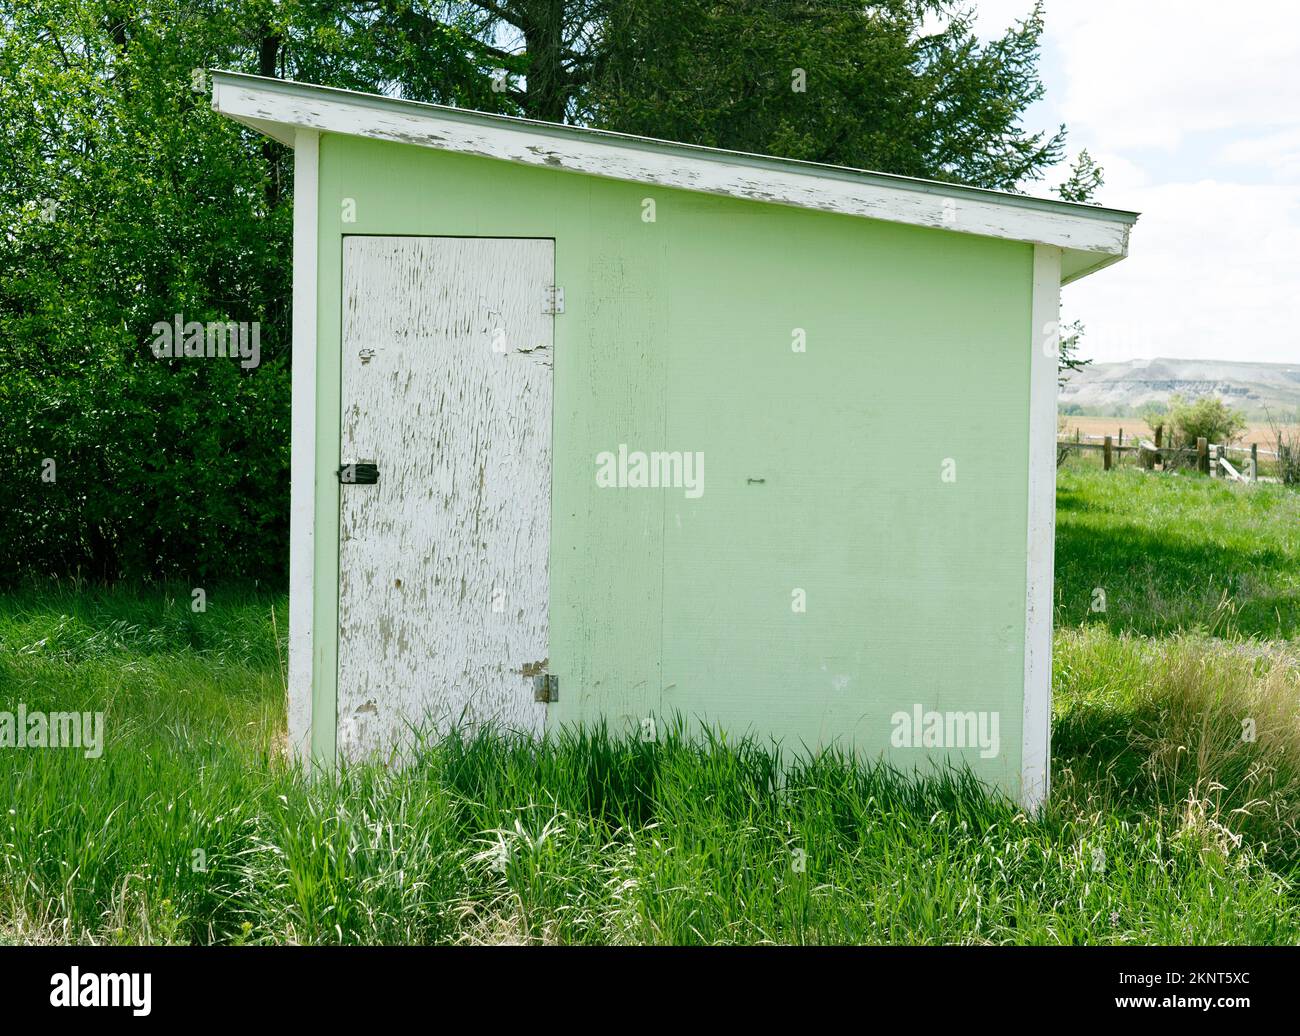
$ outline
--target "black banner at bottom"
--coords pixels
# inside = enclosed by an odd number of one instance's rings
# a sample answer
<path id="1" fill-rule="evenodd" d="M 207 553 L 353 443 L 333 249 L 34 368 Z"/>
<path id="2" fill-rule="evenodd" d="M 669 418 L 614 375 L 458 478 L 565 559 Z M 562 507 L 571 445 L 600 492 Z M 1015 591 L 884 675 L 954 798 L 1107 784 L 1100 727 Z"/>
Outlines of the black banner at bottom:
<path id="1" fill-rule="evenodd" d="M 1026 1017 L 1019 1012 L 1041 1008 L 1063 1018 L 1152 1011 L 1225 1017 L 1225 1012 L 1279 1011 L 1294 1003 L 1300 948 L 1044 948 L 894 947 L 840 948 L 680 948 L 382 947 L 362 948 L 0 947 L 0 989 L 8 1020 L 73 1013 L 81 1023 L 100 1017 L 139 1022 L 325 1021 L 336 1024 L 398 1011 L 426 1016 L 431 1008 L 469 1011 L 486 1019 L 515 1014 L 527 1026 L 554 1011 L 614 1009 L 625 1015 L 672 1005 L 677 1017 L 693 1003 L 729 1011 L 783 1009 L 816 1017 L 844 1003 L 871 1017 L 901 1011 L 916 1019 Z"/>

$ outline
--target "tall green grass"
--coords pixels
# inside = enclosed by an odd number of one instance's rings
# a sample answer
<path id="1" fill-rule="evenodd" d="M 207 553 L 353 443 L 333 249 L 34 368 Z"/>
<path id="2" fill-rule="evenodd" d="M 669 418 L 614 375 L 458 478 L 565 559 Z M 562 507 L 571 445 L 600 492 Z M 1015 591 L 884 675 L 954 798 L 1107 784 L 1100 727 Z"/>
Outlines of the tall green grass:
<path id="1" fill-rule="evenodd" d="M 1300 632 L 1300 494 L 1292 487 L 1264 484 L 1244 485 L 1187 472 L 1167 473 L 1125 469 L 1105 472 L 1070 461 L 1058 473 L 1056 548 L 1056 616 L 1058 626 L 1082 623 L 1103 624 L 1112 630 L 1160 634 L 1195 629 L 1233 637 L 1295 638 Z M 1104 592 L 1106 611 L 1093 611 L 1098 589 Z"/>
<path id="2" fill-rule="evenodd" d="M 1118 590 L 1105 614 L 1057 612 L 1052 802 L 1032 817 L 956 772 L 920 782 L 834 755 L 783 761 L 755 742 L 688 743 L 670 729 L 652 744 L 598 730 L 563 733 L 539 745 L 488 732 L 431 745 L 405 770 L 353 766 L 328 779 L 305 776 L 284 762 L 283 600 L 275 595 L 215 590 L 203 615 L 190 611 L 188 588 L 128 591 L 44 586 L 0 595 L 0 707 L 105 710 L 108 744 L 98 761 L 72 751 L 0 750 L 0 941 L 399 943 L 1294 943 L 1300 940 L 1300 656 L 1258 609 L 1229 590 L 1230 627 L 1220 601 L 1187 610 L 1180 592 L 1214 568 L 1205 558 L 1189 566 L 1154 565 L 1138 583 L 1161 610 L 1143 614 Z M 1118 587 L 1134 557 L 1096 531 L 1157 507 L 1168 483 L 1136 481 L 1122 501 L 1114 474 L 1065 473 L 1059 560 L 1063 600 L 1101 574 Z M 1293 534 L 1260 519 L 1259 536 L 1226 545 L 1240 571 L 1256 571 L 1283 614 L 1298 554 Z M 1194 485 L 1172 512 L 1224 533 L 1257 507 L 1276 518 L 1289 514 L 1286 498 L 1266 503 Z M 1170 549 L 1174 561 L 1203 534 L 1186 529 L 1143 550 Z M 1254 720 L 1255 740 L 1242 739 L 1242 719 Z"/>

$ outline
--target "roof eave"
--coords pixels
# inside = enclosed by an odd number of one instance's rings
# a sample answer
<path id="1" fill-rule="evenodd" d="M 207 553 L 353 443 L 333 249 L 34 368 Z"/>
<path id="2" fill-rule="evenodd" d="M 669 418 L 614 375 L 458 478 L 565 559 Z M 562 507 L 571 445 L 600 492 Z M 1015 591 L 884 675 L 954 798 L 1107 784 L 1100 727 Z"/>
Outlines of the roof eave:
<path id="1" fill-rule="evenodd" d="M 1124 258 L 1136 213 L 797 161 L 725 151 L 452 108 L 230 72 L 213 71 L 212 108 L 291 147 L 299 129 L 393 141 L 555 169 L 961 232 L 1060 247 L 1063 253 L 1063 284 L 1075 280 Z"/>

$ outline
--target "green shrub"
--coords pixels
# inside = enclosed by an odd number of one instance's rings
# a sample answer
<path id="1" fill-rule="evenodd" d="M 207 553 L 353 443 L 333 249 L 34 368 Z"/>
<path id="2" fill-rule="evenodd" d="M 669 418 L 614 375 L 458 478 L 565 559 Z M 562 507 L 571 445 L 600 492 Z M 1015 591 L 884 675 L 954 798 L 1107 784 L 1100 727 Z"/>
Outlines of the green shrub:
<path id="1" fill-rule="evenodd" d="M 0 441 L 7 480 L 0 534 L 6 548 L 5 575 L 80 573 L 98 578 L 280 576 L 287 552 L 289 273 L 291 220 L 287 149 L 263 141 L 213 111 L 191 84 L 190 69 L 240 58 L 225 42 L 229 28 L 216 21 L 171 31 L 172 12 L 131 22 L 124 55 L 88 13 L 74 26 L 53 28 L 50 19 L 75 16 L 62 7 L 32 4 L 0 13 L 0 311 Z M 238 356 L 156 358 L 153 327 L 179 313 L 185 321 L 260 324 L 260 364 L 243 366 Z M 75 63 L 58 59 L 56 35 L 66 29 L 79 55 Z"/>
<path id="2" fill-rule="evenodd" d="M 1246 428 L 1246 421 L 1243 413 L 1229 407 L 1218 397 L 1202 397 L 1189 400 L 1175 393 L 1169 400 L 1168 421 L 1176 441 L 1174 445 L 1185 447 L 1195 446 L 1199 437 L 1204 437 L 1209 443 L 1230 444 L 1239 438 Z"/>

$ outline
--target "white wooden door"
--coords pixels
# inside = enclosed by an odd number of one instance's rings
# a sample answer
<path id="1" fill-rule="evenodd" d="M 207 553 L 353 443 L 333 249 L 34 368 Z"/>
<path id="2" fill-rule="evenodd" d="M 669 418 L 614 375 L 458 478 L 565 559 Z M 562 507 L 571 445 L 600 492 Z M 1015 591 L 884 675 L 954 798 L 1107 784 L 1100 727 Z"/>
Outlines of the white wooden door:
<path id="1" fill-rule="evenodd" d="M 391 752 L 405 743 L 413 726 L 443 734 L 452 725 L 476 726 L 488 720 L 505 729 L 541 732 L 545 706 L 534 701 L 532 675 L 545 670 L 548 650 L 548 574 L 551 468 L 553 318 L 544 303 L 554 275 L 554 241 L 526 239 L 347 236 L 344 240 L 343 268 L 341 460 L 377 464 L 378 483 L 340 485 L 338 685 L 338 746 L 342 759 Z"/>

